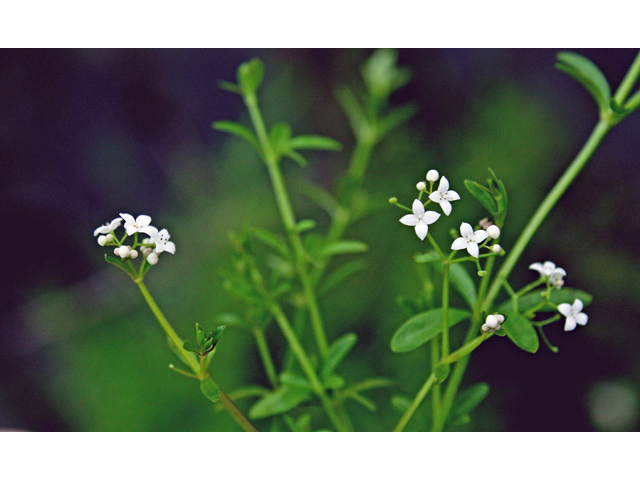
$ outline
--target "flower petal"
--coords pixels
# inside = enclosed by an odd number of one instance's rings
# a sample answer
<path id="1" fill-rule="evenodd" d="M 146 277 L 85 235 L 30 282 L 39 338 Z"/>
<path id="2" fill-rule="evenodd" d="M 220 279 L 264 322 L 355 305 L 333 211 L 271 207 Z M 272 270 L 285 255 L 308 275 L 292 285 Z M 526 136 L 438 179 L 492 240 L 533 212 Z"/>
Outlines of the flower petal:
<path id="1" fill-rule="evenodd" d="M 560 313 L 566 317 L 571 317 L 573 313 L 571 305 L 567 303 L 563 303 L 559 305 L 558 306 L 558 310 Z"/>
<path id="2" fill-rule="evenodd" d="M 440 206 L 445 214 L 448 216 L 449 216 L 452 210 L 452 207 L 449 201 L 443 199 L 440 203 Z"/>
<path id="3" fill-rule="evenodd" d="M 449 190 L 444 196 L 445 199 L 449 201 L 453 201 L 461 199 L 458 193 L 452 190 Z"/>
<path id="4" fill-rule="evenodd" d="M 475 243 L 479 243 L 483 242 L 488 236 L 488 233 L 484 230 L 477 230 L 479 231 L 475 231 L 473 235 L 473 239 Z"/>
<path id="5" fill-rule="evenodd" d="M 449 190 L 449 183 L 445 176 L 443 176 L 440 181 L 438 189 L 438 191 L 444 194 L 445 193 Z"/>
<path id="6" fill-rule="evenodd" d="M 149 226 L 149 225 L 151 221 L 151 217 L 146 215 L 139 215 L 136 219 L 135 223 L 140 227 L 144 227 Z"/>
<path id="7" fill-rule="evenodd" d="M 419 222 L 415 227 L 415 231 L 418 237 L 422 240 L 425 238 L 428 232 L 428 225 L 422 222 Z"/>
<path id="8" fill-rule="evenodd" d="M 459 250 L 466 249 L 467 247 L 467 242 L 465 238 L 461 237 L 455 239 L 452 244 L 451 247 L 452 250 Z"/>
<path id="9" fill-rule="evenodd" d="M 479 254 L 479 248 L 477 244 L 472 242 L 468 244 L 467 249 L 468 253 L 472 256 L 476 258 L 478 258 Z"/>
<path id="10" fill-rule="evenodd" d="M 428 225 L 432 224 L 440 218 L 441 214 L 438 213 L 434 211 L 427 211 L 423 216 L 421 221 Z"/>
<path id="11" fill-rule="evenodd" d="M 537 271 L 542 275 L 544 275 L 544 271 L 543 266 L 540 262 L 537 262 L 530 265 L 529 268 Z"/>
<path id="12" fill-rule="evenodd" d="M 435 203 L 440 203 L 442 199 L 440 192 L 436 191 L 434 191 L 429 195 L 429 199 Z"/>
<path id="13" fill-rule="evenodd" d="M 124 219 L 126 223 L 135 223 L 135 220 L 133 216 L 129 214 L 126 214 L 120 213 L 120 216 Z"/>
<path id="14" fill-rule="evenodd" d="M 414 214 L 415 215 L 419 217 L 425 213 L 425 209 L 423 204 L 419 199 L 415 199 L 412 205 L 412 210 Z"/>
<path id="15" fill-rule="evenodd" d="M 580 299 L 576 299 L 573 304 L 572 307 L 572 311 L 574 315 L 582 311 L 583 307 L 583 303 Z"/>
<path id="16" fill-rule="evenodd" d="M 166 242 L 164 250 L 169 253 L 174 254 L 175 254 L 176 248 L 175 250 L 175 245 L 173 242 L 169 241 L 167 242 Z"/>
<path id="17" fill-rule="evenodd" d="M 418 221 L 418 217 L 412 214 L 407 214 L 402 217 L 399 221 L 403 224 L 409 226 L 413 226 L 417 225 Z"/>
<path id="18" fill-rule="evenodd" d="M 105 226 L 101 226 L 94 230 L 94 237 L 98 235 L 99 234 L 105 234 L 109 232 L 105 231 L 105 228 L 109 228 Z"/>
<path id="19" fill-rule="evenodd" d="M 573 317 L 577 323 L 583 326 L 587 324 L 588 318 L 589 317 L 585 314 L 583 313 L 579 313 Z"/>
<path id="20" fill-rule="evenodd" d="M 575 329 L 576 327 L 576 322 L 573 317 L 567 317 L 564 328 L 564 331 L 571 331 Z"/>
<path id="21" fill-rule="evenodd" d="M 473 230 L 470 224 L 463 222 L 460 227 L 460 232 L 462 237 L 468 237 L 473 235 Z"/>

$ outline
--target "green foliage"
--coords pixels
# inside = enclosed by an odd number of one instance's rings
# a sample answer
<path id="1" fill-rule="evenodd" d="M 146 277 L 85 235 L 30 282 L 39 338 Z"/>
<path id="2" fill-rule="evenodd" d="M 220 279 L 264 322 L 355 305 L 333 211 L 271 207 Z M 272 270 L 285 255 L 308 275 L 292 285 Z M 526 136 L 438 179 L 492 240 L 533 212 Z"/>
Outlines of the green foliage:
<path id="1" fill-rule="evenodd" d="M 611 91 L 607 80 L 598 67 L 588 59 L 580 55 L 570 52 L 562 52 L 557 55 L 558 60 L 555 66 L 562 71 L 570 75 L 585 87 L 595 100 L 602 115 L 610 110 L 611 102 Z"/>
<path id="2" fill-rule="evenodd" d="M 458 394 L 453 402 L 448 423 L 455 425 L 468 422 L 468 415 L 485 399 L 489 392 L 489 384 L 482 382 L 473 385 Z"/>
<path id="3" fill-rule="evenodd" d="M 327 379 L 340 364 L 349 352 L 355 345 L 357 341 L 357 336 L 353 333 L 349 333 L 344 335 L 332 343 L 322 365 L 320 372 L 321 379 Z"/>
<path id="4" fill-rule="evenodd" d="M 220 393 L 220 389 L 218 386 L 211 378 L 207 377 L 200 381 L 200 387 L 203 394 L 206 397 L 212 402 L 214 403 L 219 400 Z"/>
<path id="5" fill-rule="evenodd" d="M 447 363 L 442 363 L 437 365 L 433 372 L 435 376 L 435 383 L 440 384 L 444 382 L 448 377 L 450 373 L 451 369 L 450 365 Z"/>
<path id="6" fill-rule="evenodd" d="M 237 71 L 237 80 L 243 95 L 248 96 L 254 95 L 261 84 L 264 77 L 264 65 L 262 61 L 256 58 L 245 62 L 240 65 Z"/>
<path id="7" fill-rule="evenodd" d="M 425 343 L 435 336 L 442 332 L 442 318 L 443 308 L 439 308 L 421 313 L 409 319 L 398 328 L 392 338 L 391 343 L 391 350 L 399 353 L 411 351 Z M 448 323 L 449 327 L 453 326 L 466 318 L 470 318 L 472 312 L 451 308 L 448 311 Z"/>
<path id="8" fill-rule="evenodd" d="M 306 387 L 294 385 L 288 383 L 284 383 L 281 387 L 265 395 L 253 405 L 249 411 L 249 418 L 256 420 L 288 412 L 306 400 L 311 396 L 312 390 Z"/>
<path id="9" fill-rule="evenodd" d="M 561 303 L 568 303 L 572 304 L 576 299 L 580 299 L 583 303 L 585 307 L 592 303 L 593 297 L 588 293 L 577 289 L 569 288 L 563 288 L 559 290 L 552 289 L 548 301 L 558 306 Z M 532 308 L 537 306 L 546 301 L 546 298 L 542 296 L 547 291 L 535 291 L 518 298 L 518 311 L 525 312 Z M 505 302 L 498 307 L 498 311 L 507 311 L 512 309 L 513 305 L 511 300 Z M 540 306 L 538 311 L 547 312 L 557 311 L 553 306 L 547 303 Z"/>
<path id="10" fill-rule="evenodd" d="M 468 180 L 464 182 L 467 189 L 481 204 L 488 211 L 492 214 L 495 224 L 502 229 L 506 217 L 508 200 L 506 190 L 502 181 L 498 179 L 493 171 L 489 167 L 490 178 L 487 179 L 487 187 L 484 187 L 474 181 Z"/>
<path id="11" fill-rule="evenodd" d="M 505 315 L 506 319 L 502 326 L 508 336 L 516 346 L 530 353 L 536 353 L 539 347 L 539 339 L 534 327 L 530 321 L 527 318 L 520 314 L 515 312 L 509 312 Z"/>
<path id="12" fill-rule="evenodd" d="M 257 153 L 261 156 L 264 155 L 257 139 L 250 129 L 238 123 L 230 121 L 217 121 L 212 123 L 212 128 L 235 135 L 246 140 L 253 146 Z"/>

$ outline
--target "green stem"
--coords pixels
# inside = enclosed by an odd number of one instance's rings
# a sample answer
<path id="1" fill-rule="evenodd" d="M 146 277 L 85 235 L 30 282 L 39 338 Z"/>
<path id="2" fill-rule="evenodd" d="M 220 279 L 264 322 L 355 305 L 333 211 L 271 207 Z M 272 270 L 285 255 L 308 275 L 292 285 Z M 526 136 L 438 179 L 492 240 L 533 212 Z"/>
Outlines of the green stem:
<path id="1" fill-rule="evenodd" d="M 404 430 L 404 429 L 427 394 L 432 386 L 434 385 L 435 379 L 435 373 L 431 373 L 431 374 L 426 381 L 412 402 L 409 407 L 402 416 L 399 422 L 395 428 L 394 427 L 394 432 L 400 432 Z"/>
<path id="2" fill-rule="evenodd" d="M 357 184 L 361 184 L 369 162 L 373 148 L 374 148 L 376 141 L 375 137 L 372 136 L 371 138 L 359 139 L 356 145 L 356 147 L 352 156 L 348 172 L 349 181 Z"/>
<path id="3" fill-rule="evenodd" d="M 442 319 L 442 353 L 443 357 L 449 356 L 449 336 L 448 317 L 449 295 L 449 276 L 450 264 L 445 262 L 443 273 L 442 310 L 443 308 Z"/>
<path id="4" fill-rule="evenodd" d="M 440 414 L 441 390 L 440 385 L 433 385 L 432 398 L 432 416 L 434 423 Z M 431 365 L 432 372 L 438 364 L 440 360 L 439 347 L 439 340 L 438 335 L 431 340 Z"/>
<path id="5" fill-rule="evenodd" d="M 622 106 L 627 97 L 629 93 L 633 87 L 637 79 L 640 74 L 640 53 L 638 53 L 632 64 L 620 85 L 613 98 L 618 104 L 618 105 Z"/>
<path id="6" fill-rule="evenodd" d="M 236 421 L 239 424 L 243 427 L 245 431 L 250 432 L 258 432 L 257 428 L 256 428 L 244 414 L 224 391 L 218 386 L 220 390 L 220 395 L 219 399 L 222 404 Z"/>
<path id="7" fill-rule="evenodd" d="M 265 338 L 263 329 L 254 327 L 253 332 L 260 355 L 269 381 L 272 387 L 276 388 L 279 382 L 274 364 Z"/>
<path id="8" fill-rule="evenodd" d="M 531 239 L 558 200 L 567 189 L 590 158 L 599 144 L 612 126 L 607 119 L 600 119 L 589 138 L 574 160 L 540 205 L 534 214 L 511 250 L 492 284 L 484 303 L 485 310 L 490 308 L 504 281 L 509 275 Z"/>
<path id="9" fill-rule="evenodd" d="M 469 354 L 483 343 L 486 339 L 490 338 L 493 334 L 487 335 L 481 335 L 477 337 L 473 340 L 467 343 L 462 347 L 451 354 L 443 358 L 442 362 L 448 364 L 456 362 L 460 360 L 464 357 L 469 355 Z"/>

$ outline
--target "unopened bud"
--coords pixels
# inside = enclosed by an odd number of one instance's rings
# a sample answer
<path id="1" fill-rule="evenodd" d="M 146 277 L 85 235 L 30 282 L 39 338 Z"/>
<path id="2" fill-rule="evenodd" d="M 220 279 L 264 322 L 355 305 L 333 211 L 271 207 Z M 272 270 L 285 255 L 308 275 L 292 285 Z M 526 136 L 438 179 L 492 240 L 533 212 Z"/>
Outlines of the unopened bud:
<path id="1" fill-rule="evenodd" d="M 398 200 L 397 199 L 396 197 L 393 197 L 389 198 L 389 203 L 392 204 L 396 204 Z"/>
<path id="2" fill-rule="evenodd" d="M 504 315 L 500 314 L 496 314 L 498 315 L 495 315 L 498 320 L 499 324 L 502 324 L 505 320 L 505 319 Z"/>
<path id="3" fill-rule="evenodd" d="M 479 272 L 478 270 L 478 276 L 482 277 L 486 276 L 487 272 L 485 271 L 480 270 Z"/>
<path id="4" fill-rule="evenodd" d="M 153 265 L 157 264 L 158 260 L 158 255 L 154 252 L 148 255 L 146 259 L 149 264 Z"/>
<path id="5" fill-rule="evenodd" d="M 130 252 L 130 257 L 133 259 L 137 258 L 138 255 L 138 251 L 134 249 L 133 248 Z"/>
<path id="6" fill-rule="evenodd" d="M 432 182 L 434 182 L 438 180 L 439 178 L 439 174 L 437 170 L 433 169 L 431 170 L 429 170 L 426 176 L 427 181 Z"/>
<path id="7" fill-rule="evenodd" d="M 114 240 L 114 236 L 110 233 L 106 235 L 106 241 L 108 242 L 112 242 Z"/>
<path id="8" fill-rule="evenodd" d="M 498 244 L 496 244 L 492 246 L 492 252 L 497 254 L 498 253 L 502 252 L 500 251 L 502 250 L 500 245 Z"/>
<path id="9" fill-rule="evenodd" d="M 98 244 L 101 246 L 105 246 L 107 242 L 107 237 L 103 235 L 100 235 L 97 240 Z"/>
<path id="10" fill-rule="evenodd" d="M 417 190 L 422 191 L 426 190 L 426 183 L 424 182 L 418 182 L 416 185 Z"/>
<path id="11" fill-rule="evenodd" d="M 483 324 L 481 328 L 483 332 L 487 332 L 489 331 L 489 327 L 485 324 Z"/>
<path id="12" fill-rule="evenodd" d="M 119 249 L 118 254 L 122 259 L 129 257 L 131 253 L 131 248 L 128 246 L 121 246 Z"/>
<path id="13" fill-rule="evenodd" d="M 496 225 L 492 225 L 488 227 L 486 231 L 489 237 L 496 239 L 500 236 L 500 228 Z"/>
<path id="14" fill-rule="evenodd" d="M 488 315 L 486 319 L 485 324 L 490 328 L 495 329 L 499 326 L 499 322 L 497 317 L 494 315 Z"/>

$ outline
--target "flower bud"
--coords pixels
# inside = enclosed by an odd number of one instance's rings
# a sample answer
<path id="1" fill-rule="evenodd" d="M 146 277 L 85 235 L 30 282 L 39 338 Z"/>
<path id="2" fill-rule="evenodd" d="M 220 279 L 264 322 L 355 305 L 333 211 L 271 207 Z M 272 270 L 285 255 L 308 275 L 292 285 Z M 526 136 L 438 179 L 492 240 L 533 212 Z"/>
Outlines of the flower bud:
<path id="1" fill-rule="evenodd" d="M 389 203 L 392 204 L 396 204 L 398 200 L 397 199 L 396 197 L 393 197 L 389 198 Z"/>
<path id="2" fill-rule="evenodd" d="M 439 178 L 439 174 L 437 170 L 433 169 L 431 170 L 429 170 L 426 176 L 427 181 L 432 182 L 434 182 L 438 180 Z"/>
<path id="3" fill-rule="evenodd" d="M 505 319 L 504 315 L 500 314 L 496 314 L 498 315 L 495 315 L 498 320 L 499 324 L 502 324 L 505 320 Z"/>
<path id="4" fill-rule="evenodd" d="M 138 251 L 134 249 L 133 248 L 130 252 L 130 257 L 133 259 L 137 258 L 138 255 Z"/>
<path id="5" fill-rule="evenodd" d="M 500 251 L 502 250 L 500 245 L 498 244 L 496 244 L 492 246 L 492 252 L 497 254 L 498 253 L 502 252 Z"/>
<path id="6" fill-rule="evenodd" d="M 112 242 L 114 240 L 114 236 L 110 233 L 106 235 L 106 241 L 108 242 Z"/>
<path id="7" fill-rule="evenodd" d="M 426 190 L 426 183 L 424 182 L 418 182 L 416 185 L 417 190 L 422 191 Z"/>
<path id="8" fill-rule="evenodd" d="M 486 319 L 485 324 L 490 328 L 495 329 L 499 326 L 499 322 L 497 317 L 494 315 L 488 315 Z"/>
<path id="9" fill-rule="evenodd" d="M 485 324 L 483 324 L 481 328 L 483 332 L 487 332 L 489 331 L 489 327 Z"/>
<path id="10" fill-rule="evenodd" d="M 101 246 L 105 246 L 107 242 L 107 237 L 103 235 L 100 235 L 97 240 L 98 244 Z"/>
<path id="11" fill-rule="evenodd" d="M 128 246 L 121 246 L 118 250 L 118 255 L 123 259 L 129 257 L 131 253 L 131 248 Z"/>
<path id="12" fill-rule="evenodd" d="M 492 225 L 488 227 L 486 231 L 489 237 L 496 239 L 500 236 L 500 228 L 496 225 Z"/>
<path id="13" fill-rule="evenodd" d="M 154 252 L 153 252 L 149 254 L 146 259 L 149 264 L 153 265 L 157 264 L 158 260 L 158 255 Z"/>

